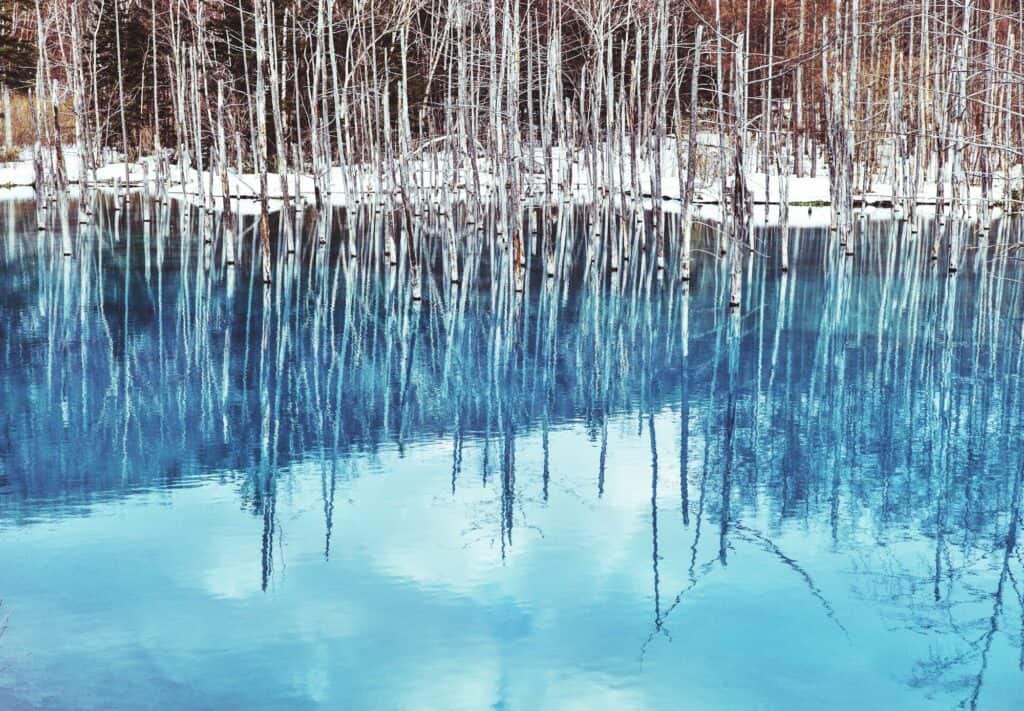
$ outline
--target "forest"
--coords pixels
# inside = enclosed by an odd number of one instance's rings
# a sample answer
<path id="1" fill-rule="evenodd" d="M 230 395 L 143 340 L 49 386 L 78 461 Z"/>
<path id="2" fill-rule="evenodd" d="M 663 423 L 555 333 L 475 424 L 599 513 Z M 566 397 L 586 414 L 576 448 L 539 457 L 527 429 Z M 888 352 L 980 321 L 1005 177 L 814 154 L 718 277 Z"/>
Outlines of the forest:
<path id="1" fill-rule="evenodd" d="M 1015 0 L 408 0 L 205 2 L 171 0 L 5 0 L 0 5 L 0 55 L 5 147 L 74 145 L 84 170 L 96 170 L 114 150 L 130 158 L 170 155 L 177 162 L 202 170 L 229 163 L 246 171 L 305 172 L 326 192 L 332 167 L 372 165 L 388 175 L 388 162 L 443 149 L 451 160 L 466 160 L 466 173 L 478 177 L 484 159 L 509 180 L 541 169 L 549 182 L 570 179 L 537 159 L 578 150 L 594 189 L 612 187 L 611 172 L 640 173 L 637 163 L 658 167 L 670 138 L 681 153 L 714 133 L 728 148 L 701 156 L 732 174 L 739 169 L 813 174 L 823 161 L 856 190 L 867 189 L 888 157 L 914 158 L 918 168 L 985 186 L 1001 169 L 1020 163 L 1024 111 L 1024 6 Z M 59 183 L 67 167 L 44 165 Z"/>
<path id="2" fill-rule="evenodd" d="M 259 198 L 266 282 L 270 280 L 269 199 L 293 216 L 297 205 L 382 200 L 398 213 L 396 232 L 412 235 L 421 199 L 502 203 L 514 252 L 523 251 L 518 228 L 506 216 L 521 214 L 523 206 L 581 197 L 598 206 L 616 205 L 622 220 L 644 199 L 655 199 L 655 233 L 664 233 L 663 200 L 690 217 L 694 204 L 717 203 L 724 213 L 720 252 L 756 248 L 750 223 L 754 203 L 780 204 L 785 227 L 789 205 L 832 205 L 832 226 L 844 251 L 851 249 L 856 207 L 868 204 L 893 207 L 912 222 L 919 204 L 935 205 L 943 228 L 931 245 L 933 260 L 948 247 L 950 272 L 957 270 L 965 238 L 952 222 L 970 217 L 986 232 L 995 206 L 1013 212 L 1021 199 L 1024 122 L 1024 6 L 1014 0 L 766 0 L 406 0 L 247 2 L 4 0 L 1 65 L 6 154 L 14 168 L 0 169 L 0 183 L 30 185 L 51 198 L 67 184 L 143 186 L 165 201 L 169 192 L 224 213 L 231 231 L 231 196 Z M 685 220 L 677 237 L 684 254 L 681 278 L 688 278 L 691 223 Z M 657 237 L 657 260 L 664 264 L 662 237 Z M 789 268 L 785 238 L 781 268 Z"/>

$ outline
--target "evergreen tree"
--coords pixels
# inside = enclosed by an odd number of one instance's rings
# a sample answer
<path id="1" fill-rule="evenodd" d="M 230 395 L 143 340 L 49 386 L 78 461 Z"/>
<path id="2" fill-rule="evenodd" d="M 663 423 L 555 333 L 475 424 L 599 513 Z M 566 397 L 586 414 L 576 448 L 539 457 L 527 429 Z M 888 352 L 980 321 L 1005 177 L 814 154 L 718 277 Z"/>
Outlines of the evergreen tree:
<path id="1" fill-rule="evenodd" d="M 15 90 L 22 90 L 30 88 L 34 79 L 36 64 L 36 54 L 34 37 L 35 25 L 31 22 L 22 21 L 31 11 L 31 3 L 27 0 L 0 0 L 0 85 L 6 85 Z"/>

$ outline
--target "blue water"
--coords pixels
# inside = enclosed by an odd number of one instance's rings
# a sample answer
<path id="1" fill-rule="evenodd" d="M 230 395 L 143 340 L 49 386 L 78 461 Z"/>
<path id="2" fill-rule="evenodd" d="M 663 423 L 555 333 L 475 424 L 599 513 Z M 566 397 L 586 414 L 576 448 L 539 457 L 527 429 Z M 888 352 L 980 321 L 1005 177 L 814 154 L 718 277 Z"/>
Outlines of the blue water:
<path id="1" fill-rule="evenodd" d="M 847 258 L 825 228 L 792 230 L 792 270 L 781 274 L 774 230 L 758 229 L 760 254 L 743 260 L 743 306 L 727 309 L 728 270 L 707 230 L 698 233 L 693 282 L 678 282 L 674 242 L 663 279 L 639 249 L 613 273 L 603 250 L 589 266 L 586 214 L 578 210 L 540 218 L 537 240 L 528 237 L 524 294 L 517 294 L 499 248 L 468 249 L 461 288 L 444 277 L 443 240 L 425 233 L 422 303 L 412 303 L 404 255 L 393 270 L 381 253 L 389 215 L 335 213 L 329 226 L 308 215 L 295 256 L 275 248 L 273 284 L 263 287 L 248 218 L 238 266 L 225 268 L 219 225 L 173 207 L 142 223 L 138 203 L 81 227 L 54 205 L 40 233 L 33 202 L 0 203 L 0 621 L 0 709 L 370 708 L 375 709 L 1018 709 L 1024 689 L 1024 548 L 1021 543 L 1023 305 L 1019 223 L 1007 220 L 965 254 L 956 276 L 928 260 L 932 223 L 915 236 L 881 212 L 872 214 Z M 550 236 L 559 275 L 548 281 L 541 256 Z M 484 244 L 467 225 L 465 243 Z"/>

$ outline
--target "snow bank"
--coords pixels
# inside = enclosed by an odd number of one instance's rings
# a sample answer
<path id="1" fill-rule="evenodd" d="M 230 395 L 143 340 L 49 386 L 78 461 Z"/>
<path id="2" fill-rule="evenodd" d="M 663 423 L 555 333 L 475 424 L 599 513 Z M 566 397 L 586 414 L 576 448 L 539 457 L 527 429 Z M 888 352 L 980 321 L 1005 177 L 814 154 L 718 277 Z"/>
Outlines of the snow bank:
<path id="1" fill-rule="evenodd" d="M 10 188 L 20 186 L 30 186 L 34 184 L 34 173 L 31 161 L 25 161 L 24 160 L 11 163 L 0 163 L 0 188 Z"/>
<path id="2" fill-rule="evenodd" d="M 469 159 L 447 151 L 417 153 L 400 165 L 411 192 L 427 191 L 451 198 L 467 197 L 478 185 L 485 195 L 496 193 L 503 174 L 485 158 L 477 159 L 475 175 Z M 324 200 L 340 206 L 378 199 L 381 195 L 397 197 L 398 164 L 386 163 L 382 166 L 358 165 L 331 168 L 323 178 Z M 572 185 L 556 185 L 556 192 L 571 199 L 589 200 L 595 192 L 583 152 L 567 153 L 555 148 L 550 159 L 540 148 L 522 159 L 525 197 L 545 195 L 548 161 L 557 181 L 572 173 Z M 220 175 L 173 165 L 169 166 L 167 190 L 170 196 L 197 202 L 211 201 L 210 207 L 217 208 L 223 194 Z M 630 157 L 616 157 L 596 178 L 613 198 L 621 190 L 632 197 L 639 184 L 640 198 L 654 198 L 652 165 L 642 166 L 636 180 L 630 177 Z M 92 181 L 101 186 L 126 185 L 131 189 L 155 188 L 155 167 L 150 157 L 134 163 L 111 162 L 96 170 Z M 820 206 L 832 203 L 827 168 L 821 167 L 816 177 L 789 177 L 789 196 L 791 206 Z M 312 175 L 267 174 L 268 197 L 275 200 L 283 198 L 286 185 L 291 198 L 309 202 L 315 195 L 316 181 Z M 666 207 L 678 202 L 681 186 L 674 140 L 666 139 L 662 151 L 661 197 Z M 754 171 L 746 177 L 754 203 L 774 205 L 781 202 L 781 176 Z M 30 151 L 24 151 L 21 160 L 0 165 L 0 197 L 6 187 L 33 186 L 35 178 Z M 259 175 L 237 172 L 228 173 L 228 192 L 232 198 L 255 201 L 259 197 Z M 697 204 L 719 204 L 722 184 L 712 176 L 696 181 L 694 199 Z M 855 195 L 855 199 L 867 205 L 890 205 L 894 190 L 879 177 L 868 193 Z M 703 133 L 699 137 L 706 165 L 716 167 L 717 136 Z M 928 181 L 920 185 L 914 200 L 923 206 L 937 203 L 938 183 Z M 64 149 L 69 181 L 78 181 L 80 161 L 74 148 Z M 994 176 L 991 200 L 1002 200 L 1008 186 L 1004 173 Z M 1024 184 L 1024 169 L 1018 164 L 1011 172 L 1009 189 L 1020 190 Z M 981 188 L 975 184 L 969 190 L 972 204 L 981 201 Z M 943 187 L 947 202 L 953 193 L 950 184 Z"/>

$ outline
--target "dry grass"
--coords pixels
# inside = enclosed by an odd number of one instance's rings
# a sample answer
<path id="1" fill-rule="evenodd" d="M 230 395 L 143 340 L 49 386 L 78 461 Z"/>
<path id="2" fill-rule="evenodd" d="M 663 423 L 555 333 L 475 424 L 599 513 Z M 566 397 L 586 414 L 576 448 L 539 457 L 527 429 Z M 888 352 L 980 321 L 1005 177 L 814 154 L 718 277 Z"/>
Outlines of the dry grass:
<path id="1" fill-rule="evenodd" d="M 11 110 L 12 140 L 14 147 L 23 147 L 32 145 L 34 141 L 32 106 L 27 95 L 16 93 L 11 93 Z M 59 118 L 63 143 L 74 142 L 74 115 L 71 109 L 70 101 L 66 101 L 59 108 Z M 4 136 L 2 123 L 0 125 L 0 158 L 3 157 L 2 143 Z"/>
<path id="2" fill-rule="evenodd" d="M 11 121 L 13 143 L 15 147 L 31 145 L 33 141 L 33 129 L 31 107 L 27 96 L 21 94 L 11 93 L 11 116 L 4 119 Z M 4 134 L 0 134 L 1 141 Z"/>

